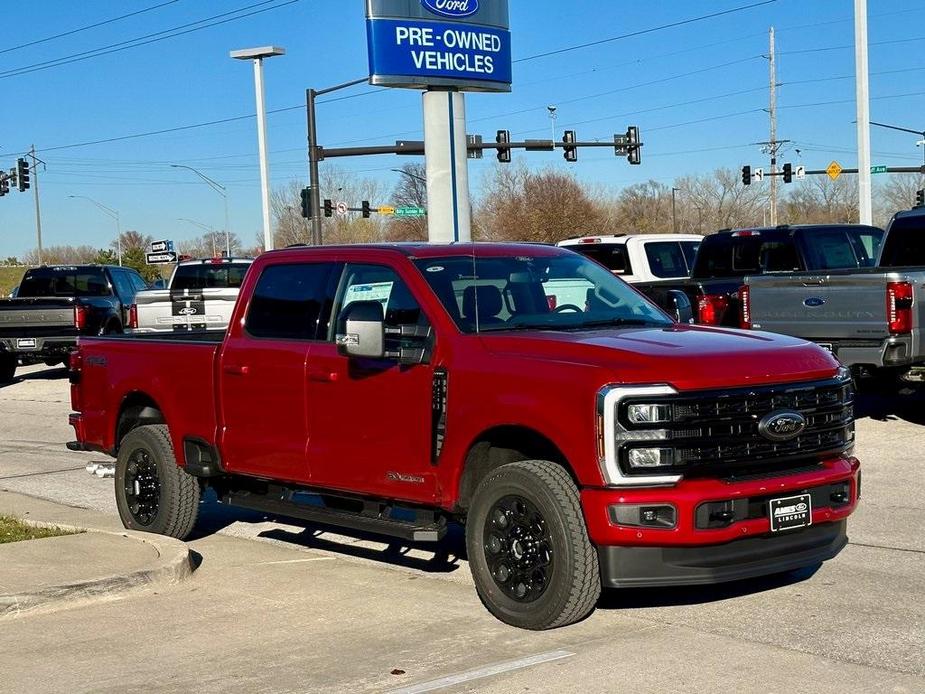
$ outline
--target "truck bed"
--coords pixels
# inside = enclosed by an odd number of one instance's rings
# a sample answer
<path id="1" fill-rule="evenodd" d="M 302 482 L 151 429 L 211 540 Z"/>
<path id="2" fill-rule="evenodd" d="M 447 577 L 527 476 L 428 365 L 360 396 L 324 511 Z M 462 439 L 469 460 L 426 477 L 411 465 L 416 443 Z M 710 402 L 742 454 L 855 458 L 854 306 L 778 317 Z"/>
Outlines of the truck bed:
<path id="1" fill-rule="evenodd" d="M 175 423 L 171 430 L 174 448 L 178 452 L 183 451 L 183 438 L 192 437 L 211 442 L 216 438 L 215 360 L 223 337 L 223 331 L 195 333 L 177 333 L 80 338 L 79 345 L 82 360 L 80 391 L 95 394 L 92 410 L 84 408 L 81 402 L 72 403 L 75 410 L 81 411 L 86 440 L 99 442 L 98 448 L 110 453 L 116 449 L 119 413 L 127 406 L 142 407 L 149 404 L 139 397 L 137 404 L 132 402 L 133 394 L 145 392 L 162 394 L 163 401 L 154 403 L 168 421 Z M 124 399 L 120 394 L 129 393 Z"/>

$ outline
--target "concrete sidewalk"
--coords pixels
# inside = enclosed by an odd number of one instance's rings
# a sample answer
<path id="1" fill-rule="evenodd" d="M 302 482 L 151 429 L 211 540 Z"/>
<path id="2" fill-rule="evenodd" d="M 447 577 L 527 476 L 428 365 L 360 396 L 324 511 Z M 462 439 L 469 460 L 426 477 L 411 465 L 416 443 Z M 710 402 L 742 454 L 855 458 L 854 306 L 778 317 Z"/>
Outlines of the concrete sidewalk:
<path id="1" fill-rule="evenodd" d="M 192 557 L 187 544 L 165 537 L 131 532 L 114 528 L 110 517 L 0 490 L 0 514 L 13 516 L 37 525 L 52 525 L 81 533 L 0 545 L 0 620 L 37 611 L 48 611 L 70 607 L 96 600 L 112 600 L 127 591 L 148 587 L 175 583 L 189 576 L 193 569 Z"/>

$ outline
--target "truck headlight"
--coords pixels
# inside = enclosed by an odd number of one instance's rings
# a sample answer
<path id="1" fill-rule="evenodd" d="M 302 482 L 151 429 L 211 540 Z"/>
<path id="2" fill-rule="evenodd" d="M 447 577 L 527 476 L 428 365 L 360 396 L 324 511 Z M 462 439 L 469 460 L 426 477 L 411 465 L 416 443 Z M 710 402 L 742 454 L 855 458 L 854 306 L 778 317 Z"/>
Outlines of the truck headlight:
<path id="1" fill-rule="evenodd" d="M 628 450 L 627 455 L 627 460 L 631 468 L 655 468 L 668 466 L 672 466 L 674 462 L 673 450 L 669 448 L 633 448 Z"/>
<path id="2" fill-rule="evenodd" d="M 632 424 L 650 424 L 671 422 L 672 418 L 671 404 L 645 404 L 637 403 L 627 405 L 627 419 Z"/>

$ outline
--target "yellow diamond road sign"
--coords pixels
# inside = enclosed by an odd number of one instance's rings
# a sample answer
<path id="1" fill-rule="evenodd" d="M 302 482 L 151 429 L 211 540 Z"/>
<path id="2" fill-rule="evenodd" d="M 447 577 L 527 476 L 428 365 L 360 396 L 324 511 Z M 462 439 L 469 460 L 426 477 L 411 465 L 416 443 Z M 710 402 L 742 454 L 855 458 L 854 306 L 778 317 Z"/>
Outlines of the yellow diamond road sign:
<path id="1" fill-rule="evenodd" d="M 841 165 L 836 161 L 832 161 L 828 167 L 827 166 L 826 172 L 831 179 L 834 180 L 838 178 L 842 171 Z"/>

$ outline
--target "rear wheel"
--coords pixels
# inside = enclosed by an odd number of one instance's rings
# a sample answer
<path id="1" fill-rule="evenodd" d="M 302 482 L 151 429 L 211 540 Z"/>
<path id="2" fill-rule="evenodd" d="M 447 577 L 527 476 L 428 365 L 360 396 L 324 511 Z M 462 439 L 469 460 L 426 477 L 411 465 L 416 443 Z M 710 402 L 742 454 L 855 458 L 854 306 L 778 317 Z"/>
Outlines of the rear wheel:
<path id="1" fill-rule="evenodd" d="M 145 425 L 131 430 L 122 440 L 116 464 L 115 491 L 118 510 L 124 526 L 129 529 L 160 534 L 183 539 L 191 533 L 197 520 L 200 497 L 200 486 L 197 479 L 177 465 L 167 427 L 163 425 Z"/>
<path id="2" fill-rule="evenodd" d="M 14 355 L 6 354 L 0 354 L 0 383 L 6 384 L 11 383 L 14 379 L 15 373 L 17 366 L 17 359 Z"/>
<path id="3" fill-rule="evenodd" d="M 522 461 L 504 465 L 489 474 L 476 490 L 467 516 L 466 537 L 469 562 L 479 596 L 490 612 L 506 623 L 522 628 L 540 630 L 564 626 L 581 620 L 593 610 L 602 590 L 596 551 L 588 538 L 576 486 L 566 470 L 550 461 Z"/>

